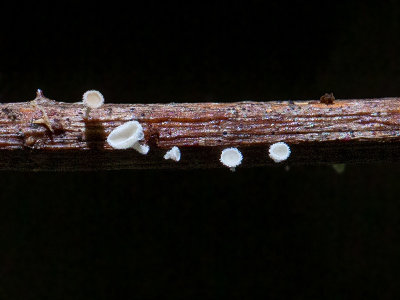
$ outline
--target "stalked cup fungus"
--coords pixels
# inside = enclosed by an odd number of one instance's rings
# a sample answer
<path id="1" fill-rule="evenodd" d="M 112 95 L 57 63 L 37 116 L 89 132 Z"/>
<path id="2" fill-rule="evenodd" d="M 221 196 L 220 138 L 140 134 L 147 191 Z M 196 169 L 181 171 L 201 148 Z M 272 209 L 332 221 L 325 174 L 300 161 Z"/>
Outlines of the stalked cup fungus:
<path id="1" fill-rule="evenodd" d="M 129 121 L 115 128 L 108 136 L 107 141 L 110 146 L 115 149 L 126 149 L 132 147 L 140 140 L 144 138 L 143 128 L 139 122 L 135 121 Z"/>
<path id="2" fill-rule="evenodd" d="M 220 161 L 222 164 L 228 167 L 233 171 L 234 171 L 237 166 L 241 164 L 243 157 L 240 151 L 236 148 L 226 148 L 221 152 Z"/>
<path id="3" fill-rule="evenodd" d="M 88 107 L 90 109 L 95 109 L 101 107 L 104 103 L 104 98 L 102 94 L 99 91 L 95 90 L 88 90 L 90 91 L 86 91 L 83 95 L 83 101 L 84 105 Z"/>
<path id="4" fill-rule="evenodd" d="M 169 151 L 168 150 L 164 156 L 164 159 L 169 159 L 173 160 L 177 162 L 180 160 L 181 156 L 180 149 L 178 147 L 174 146 Z"/>
<path id="5" fill-rule="evenodd" d="M 289 147 L 286 143 L 282 142 L 278 142 L 270 146 L 269 151 L 269 156 L 274 162 L 278 163 L 285 160 L 289 157 L 291 152 Z"/>

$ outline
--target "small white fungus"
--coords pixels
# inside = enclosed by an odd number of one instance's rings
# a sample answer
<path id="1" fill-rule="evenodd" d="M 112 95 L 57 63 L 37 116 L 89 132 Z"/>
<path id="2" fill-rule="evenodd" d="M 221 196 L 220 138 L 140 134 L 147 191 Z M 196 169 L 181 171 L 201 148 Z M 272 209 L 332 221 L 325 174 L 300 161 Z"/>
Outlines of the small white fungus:
<path id="1" fill-rule="evenodd" d="M 133 148 L 141 154 L 145 155 L 149 152 L 150 148 L 148 145 L 144 144 L 143 145 L 138 142 L 136 142 L 133 146 Z"/>
<path id="2" fill-rule="evenodd" d="M 108 144 L 113 148 L 118 149 L 126 149 L 132 147 L 140 140 L 144 138 L 143 128 L 139 122 L 135 121 L 129 121 L 115 128 L 109 135 L 107 139 Z"/>
<path id="3" fill-rule="evenodd" d="M 104 98 L 102 94 L 98 91 L 94 90 L 89 90 L 83 94 L 83 101 L 84 105 L 91 109 L 95 109 L 101 107 L 104 103 Z"/>
<path id="4" fill-rule="evenodd" d="M 285 160 L 289 157 L 291 152 L 289 147 L 286 143 L 282 142 L 278 142 L 270 146 L 269 151 L 269 157 L 277 163 L 278 163 Z"/>
<path id="5" fill-rule="evenodd" d="M 220 160 L 222 164 L 230 168 L 231 168 L 232 171 L 234 171 L 234 168 L 241 164 L 243 157 L 240 151 L 236 148 L 225 148 L 221 153 Z"/>
<path id="6" fill-rule="evenodd" d="M 178 162 L 180 160 L 181 156 L 180 149 L 178 147 L 174 146 L 169 151 L 168 150 L 164 156 L 164 159 L 170 159 Z"/>

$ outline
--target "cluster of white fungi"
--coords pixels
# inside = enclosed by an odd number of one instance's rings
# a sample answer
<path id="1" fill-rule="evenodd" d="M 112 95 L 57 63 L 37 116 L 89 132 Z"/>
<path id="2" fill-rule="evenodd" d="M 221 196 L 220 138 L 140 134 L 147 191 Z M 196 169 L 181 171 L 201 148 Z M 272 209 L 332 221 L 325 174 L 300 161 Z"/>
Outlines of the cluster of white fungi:
<path id="1" fill-rule="evenodd" d="M 243 156 L 240 151 L 236 148 L 225 148 L 221 153 L 220 162 L 234 172 L 236 167 L 242 163 Z M 282 142 L 272 144 L 269 148 L 269 157 L 276 163 L 278 163 L 287 160 L 289 157 L 291 152 L 289 147 L 286 143 Z"/>
<path id="2" fill-rule="evenodd" d="M 133 148 L 141 154 L 148 154 L 150 147 L 142 142 L 144 138 L 143 128 L 138 121 L 129 121 L 115 128 L 109 135 L 106 142 L 114 149 L 126 149 Z M 234 172 L 234 169 L 242 163 L 243 155 L 237 148 L 227 148 L 221 151 L 220 162 Z M 287 160 L 291 152 L 289 146 L 283 142 L 278 142 L 273 144 L 269 148 L 269 156 L 274 162 L 278 163 Z M 89 90 L 83 94 L 83 103 L 87 108 L 87 117 L 91 110 L 101 107 L 104 103 L 104 97 L 99 91 L 93 90 Z M 174 146 L 164 155 L 164 159 L 170 159 L 177 162 L 180 161 L 181 155 L 179 147 Z"/>

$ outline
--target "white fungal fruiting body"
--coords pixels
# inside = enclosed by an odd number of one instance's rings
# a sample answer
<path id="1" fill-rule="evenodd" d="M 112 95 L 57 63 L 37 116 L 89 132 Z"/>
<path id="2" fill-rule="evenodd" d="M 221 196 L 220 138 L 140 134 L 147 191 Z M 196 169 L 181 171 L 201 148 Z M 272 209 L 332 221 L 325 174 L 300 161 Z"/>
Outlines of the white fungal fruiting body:
<path id="1" fill-rule="evenodd" d="M 109 135 L 107 139 L 108 144 L 115 149 L 126 149 L 132 147 L 140 140 L 144 138 L 143 128 L 139 122 L 135 121 L 129 121 L 115 128 Z"/>
<path id="2" fill-rule="evenodd" d="M 220 161 L 222 164 L 230 168 L 234 168 L 241 164 L 243 157 L 240 151 L 236 148 L 226 148 L 221 152 Z"/>
<path id="3" fill-rule="evenodd" d="M 95 109 L 101 107 L 104 103 L 104 98 L 102 94 L 98 91 L 94 90 L 89 90 L 83 94 L 83 101 L 84 105 L 91 109 Z"/>
<path id="4" fill-rule="evenodd" d="M 282 142 L 278 142 L 270 146 L 269 151 L 269 156 L 274 162 L 278 163 L 285 160 L 289 157 L 291 152 L 290 149 L 290 148 L 286 143 Z"/>
<path id="5" fill-rule="evenodd" d="M 170 159 L 178 162 L 179 161 L 181 157 L 181 153 L 179 148 L 175 146 L 165 153 L 167 154 L 164 155 L 164 159 Z"/>

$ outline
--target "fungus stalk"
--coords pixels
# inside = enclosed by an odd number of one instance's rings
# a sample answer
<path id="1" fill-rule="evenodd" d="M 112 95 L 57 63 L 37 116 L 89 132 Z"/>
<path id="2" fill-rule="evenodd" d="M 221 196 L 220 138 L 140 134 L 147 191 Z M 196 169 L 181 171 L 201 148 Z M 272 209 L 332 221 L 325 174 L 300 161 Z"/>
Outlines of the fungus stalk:
<path id="1" fill-rule="evenodd" d="M 145 155 L 149 153 L 150 148 L 149 146 L 145 144 L 141 144 L 138 142 L 137 142 L 133 145 L 133 149 L 134 149 L 141 154 Z"/>

